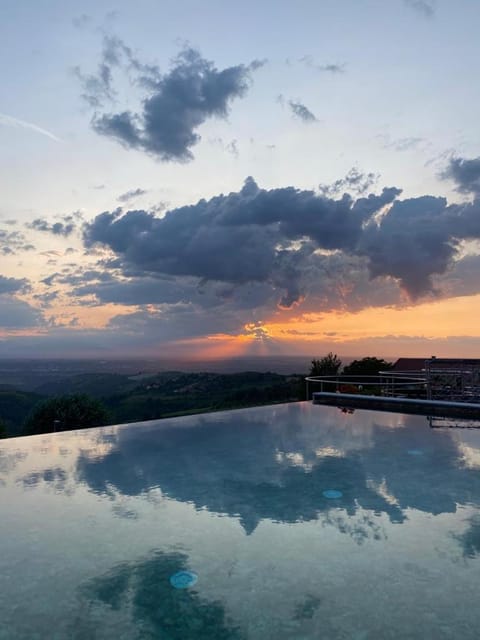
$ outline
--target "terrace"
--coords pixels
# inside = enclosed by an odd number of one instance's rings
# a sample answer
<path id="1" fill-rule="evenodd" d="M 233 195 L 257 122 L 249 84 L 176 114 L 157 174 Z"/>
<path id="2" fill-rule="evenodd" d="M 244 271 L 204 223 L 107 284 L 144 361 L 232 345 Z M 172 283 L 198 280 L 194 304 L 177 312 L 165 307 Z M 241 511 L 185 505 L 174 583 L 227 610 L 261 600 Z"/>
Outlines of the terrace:
<path id="1" fill-rule="evenodd" d="M 477 426 L 480 419 L 480 359 L 441 359 L 434 357 L 427 359 L 400 359 L 390 371 L 380 371 L 378 375 L 360 376 L 343 375 L 311 376 L 306 378 L 306 390 L 307 398 L 312 398 L 315 404 L 330 405 L 351 409 L 360 408 L 429 415 L 431 426 Z M 406 362 L 407 368 L 401 367 Z"/>
<path id="2" fill-rule="evenodd" d="M 265 639 L 307 638 L 356 639 L 478 638 L 477 588 L 480 577 L 480 431 L 431 428 L 425 416 L 357 410 L 347 414 L 336 408 L 303 402 L 14 439 L 0 443 L 0 499 L 2 505 L 0 571 L 0 638 L 22 640 L 37 638 L 75 639 L 152 638 Z M 175 577 L 180 571 L 186 580 L 181 584 Z"/>

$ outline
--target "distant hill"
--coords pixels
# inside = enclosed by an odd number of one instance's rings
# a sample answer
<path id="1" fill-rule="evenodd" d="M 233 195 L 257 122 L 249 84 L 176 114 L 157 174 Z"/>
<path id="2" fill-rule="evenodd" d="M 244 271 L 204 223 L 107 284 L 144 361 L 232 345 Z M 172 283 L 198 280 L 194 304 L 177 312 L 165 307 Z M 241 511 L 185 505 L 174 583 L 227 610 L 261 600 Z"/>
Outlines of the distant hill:
<path id="1" fill-rule="evenodd" d="M 44 398 L 37 393 L 27 392 L 11 389 L 5 389 L 7 385 L 3 385 L 0 389 L 0 417 L 4 422 L 6 426 L 8 435 L 11 436 L 21 435 L 23 424 L 30 412 L 37 403 Z"/>
<path id="2" fill-rule="evenodd" d="M 105 405 L 111 417 L 111 424 L 149 420 L 172 416 L 299 400 L 304 399 L 305 388 L 303 376 L 287 376 L 276 373 L 251 371 L 229 374 L 221 374 L 208 372 L 188 373 L 177 371 L 166 371 L 158 373 L 137 372 L 133 375 L 107 372 L 71 374 L 61 377 L 56 370 L 55 377 L 39 384 L 34 392 L 19 390 L 5 384 L 0 387 L 0 418 L 6 423 L 8 435 L 20 435 L 27 416 L 36 404 L 48 397 L 75 394 L 84 394 L 98 399 Z"/>
<path id="3" fill-rule="evenodd" d="M 176 415 L 272 403 L 293 401 L 301 399 L 304 386 L 302 377 L 293 377 L 272 373 L 249 372 L 230 374 L 166 372 L 147 379 L 130 392 L 112 396 L 103 400 L 118 423 L 139 420 L 147 420 Z"/>
<path id="4" fill-rule="evenodd" d="M 68 378 L 85 374 L 118 374 L 128 376 L 138 376 L 177 371 L 185 373 L 197 373 L 206 372 L 224 374 L 240 373 L 245 371 L 262 372 L 272 372 L 285 375 L 294 374 L 307 374 L 310 369 L 311 356 L 256 356 L 209 360 L 193 360 L 169 358 L 100 360 L 40 359 L 0 359 L 0 384 L 7 384 L 26 391 L 36 391 L 47 382 L 62 383 Z M 341 358 L 344 364 L 349 364 L 350 358 Z M 312 354 L 313 357 L 319 354 Z"/>
<path id="5" fill-rule="evenodd" d="M 86 394 L 98 398 L 120 393 L 127 393 L 138 385 L 138 381 L 132 379 L 127 375 L 111 373 L 85 373 L 83 374 L 70 376 L 66 379 L 55 380 L 49 381 L 36 387 L 36 392 L 43 395 L 62 395 L 66 393 L 73 394 Z"/>

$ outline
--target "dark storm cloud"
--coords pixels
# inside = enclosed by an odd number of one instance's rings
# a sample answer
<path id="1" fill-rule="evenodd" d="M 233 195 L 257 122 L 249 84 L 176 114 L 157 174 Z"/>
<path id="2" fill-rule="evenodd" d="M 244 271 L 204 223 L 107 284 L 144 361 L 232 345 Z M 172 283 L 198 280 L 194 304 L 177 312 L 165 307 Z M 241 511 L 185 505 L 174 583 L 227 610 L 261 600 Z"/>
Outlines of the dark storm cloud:
<path id="1" fill-rule="evenodd" d="M 435 12 L 434 5 L 431 1 L 427 0 L 404 0 L 404 3 L 408 6 L 417 11 L 426 17 L 433 17 Z"/>
<path id="2" fill-rule="evenodd" d="M 202 200 L 195 205 L 168 211 L 162 219 L 144 210 L 129 211 L 122 215 L 120 210 L 101 214 L 85 227 L 84 240 L 88 249 L 98 242 L 108 246 L 117 256 L 116 268 L 122 267 L 124 275 L 137 276 L 152 274 L 198 278 L 207 281 L 225 282 L 235 287 L 253 282 L 268 283 L 277 293 L 278 301 L 282 307 L 290 307 L 305 296 L 301 280 L 316 261 L 314 253 L 317 248 L 354 252 L 362 234 L 363 225 L 372 215 L 391 202 L 400 193 L 398 189 L 386 189 L 379 195 L 371 195 L 354 200 L 346 194 L 338 200 L 329 199 L 312 191 L 301 191 L 292 187 L 268 190 L 260 189 L 250 177 L 239 192 L 215 197 L 208 201 Z"/>
<path id="3" fill-rule="evenodd" d="M 413 300 L 428 294 L 442 295 L 438 278 L 453 269 L 465 240 L 480 239 L 480 202 L 450 204 L 443 198 L 428 196 L 399 200 L 401 190 L 395 187 L 385 188 L 379 194 L 326 196 L 350 185 L 362 193 L 374 179 L 373 173 L 365 175 L 355 170 L 329 188 L 323 185 L 321 193 L 288 187 L 268 190 L 259 188 L 252 178 L 248 178 L 240 191 L 169 211 L 161 218 L 145 210 L 103 212 L 85 226 L 84 241 L 87 249 L 102 243 L 117 256 L 107 265 L 126 278 L 143 280 L 142 284 L 109 283 L 96 290 L 102 300 L 138 299 L 145 303 L 149 295 L 157 302 L 168 302 L 167 285 L 159 280 L 174 278 L 184 294 L 178 296 L 179 301 L 194 300 L 196 304 L 202 304 L 190 279 L 211 283 L 224 283 L 234 297 L 241 286 L 251 283 L 263 284 L 270 292 L 267 303 L 288 309 L 302 302 L 302 309 L 314 303 L 322 308 L 335 308 L 335 304 L 357 309 L 368 305 L 378 292 L 393 305 L 400 301 L 396 282 Z M 213 300 L 220 297 L 217 290 L 209 290 Z M 147 292 L 156 287 L 155 294 Z"/>
<path id="4" fill-rule="evenodd" d="M 461 193 L 470 194 L 476 196 L 480 195 L 480 157 L 468 160 L 460 157 L 450 158 L 449 163 L 445 171 L 442 172 L 441 177 L 452 180 L 457 185 L 456 190 Z"/>
<path id="5" fill-rule="evenodd" d="M 294 101 L 290 100 L 288 104 L 293 115 L 304 122 L 308 123 L 317 122 L 317 118 L 305 105 L 298 101 Z"/>
<path id="6" fill-rule="evenodd" d="M 130 201 L 131 200 L 144 195 L 148 192 L 144 189 L 138 188 L 137 189 L 133 189 L 126 192 L 120 195 L 117 199 L 120 202 L 125 203 Z"/>
<path id="7" fill-rule="evenodd" d="M 369 265 L 372 276 L 392 276 L 399 280 L 412 297 L 416 298 L 428 291 L 432 290 L 431 276 L 435 273 L 445 273 L 456 251 L 456 243 L 453 235 L 454 229 L 449 227 L 446 218 L 447 207 L 445 199 L 426 196 L 394 203 L 379 225 L 372 224 L 365 229 L 360 246 L 360 251 L 369 258 Z"/>
<path id="8" fill-rule="evenodd" d="M 214 117 L 224 118 L 228 115 L 231 102 L 245 94 L 251 83 L 252 73 L 264 63 L 257 60 L 248 65 L 238 65 L 219 70 L 194 49 L 186 48 L 175 59 L 169 72 L 162 75 L 157 66 L 143 64 L 119 38 L 110 37 L 105 39 L 101 60 L 96 74 L 86 76 L 78 67 L 74 72 L 80 80 L 84 90 L 83 96 L 92 107 L 99 110 L 106 102 L 113 101 L 116 95 L 113 83 L 113 70 L 120 68 L 128 74 L 131 82 L 143 91 L 141 110 L 137 112 L 125 110 L 114 113 L 95 113 L 91 124 L 97 133 L 115 139 L 127 148 L 141 149 L 164 161 L 190 161 L 193 157 L 191 149 L 202 139 L 196 130 L 208 119 Z"/>

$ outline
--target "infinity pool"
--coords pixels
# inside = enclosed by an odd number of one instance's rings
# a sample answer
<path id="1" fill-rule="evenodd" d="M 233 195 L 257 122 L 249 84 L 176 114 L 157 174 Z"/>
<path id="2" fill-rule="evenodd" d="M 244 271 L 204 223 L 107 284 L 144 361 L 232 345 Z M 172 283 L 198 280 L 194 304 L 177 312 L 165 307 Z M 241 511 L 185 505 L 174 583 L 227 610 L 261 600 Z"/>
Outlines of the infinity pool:
<path id="1" fill-rule="evenodd" d="M 276 639 L 407 640 L 475 639 L 479 638 L 480 532 L 480 430 L 431 429 L 425 417 L 364 411 L 344 413 L 334 408 L 298 403 L 0 441 L 0 640 Z"/>

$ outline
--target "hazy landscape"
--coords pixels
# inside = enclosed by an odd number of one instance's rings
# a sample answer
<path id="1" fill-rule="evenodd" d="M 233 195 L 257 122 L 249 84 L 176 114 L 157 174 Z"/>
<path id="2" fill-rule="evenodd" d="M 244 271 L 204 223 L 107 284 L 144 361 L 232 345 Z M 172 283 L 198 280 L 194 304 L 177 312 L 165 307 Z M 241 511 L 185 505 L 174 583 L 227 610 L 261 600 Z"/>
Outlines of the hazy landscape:
<path id="1" fill-rule="evenodd" d="M 163 359 L 122 359 L 112 360 L 76 359 L 22 359 L 0 360 L 0 384 L 14 386 L 19 389 L 32 391 L 46 383 L 67 382 L 69 378 L 84 374 L 117 374 L 129 377 L 171 371 L 190 373 L 208 372 L 213 373 L 239 373 L 247 371 L 270 372 L 286 375 L 291 374 L 308 374 L 311 359 L 306 356 L 265 356 L 209 360 Z M 348 364 L 353 358 L 342 358 L 343 363 Z"/>
<path id="2" fill-rule="evenodd" d="M 271 358 L 267 357 L 195 362 L 172 360 L 128 360 L 106 361 L 76 360 L 13 360 L 0 362 L 0 418 L 4 426 L 5 436 L 23 435 L 25 422 L 35 408 L 47 399 L 76 395 L 81 395 L 100 401 L 108 413 L 106 422 L 110 424 L 148 420 L 187 414 L 265 404 L 302 400 L 305 396 L 304 378 L 309 370 L 309 361 L 302 357 Z M 52 421 L 48 430 L 54 430 Z"/>

